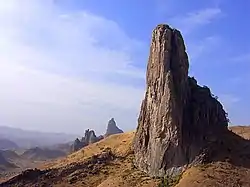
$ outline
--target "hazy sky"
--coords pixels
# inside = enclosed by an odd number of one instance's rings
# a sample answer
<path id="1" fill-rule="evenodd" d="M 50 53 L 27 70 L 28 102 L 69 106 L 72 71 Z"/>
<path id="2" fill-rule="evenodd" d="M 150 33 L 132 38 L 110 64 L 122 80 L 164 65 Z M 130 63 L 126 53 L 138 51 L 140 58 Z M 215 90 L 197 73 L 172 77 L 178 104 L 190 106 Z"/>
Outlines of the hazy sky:
<path id="1" fill-rule="evenodd" d="M 181 30 L 185 38 L 191 66 L 190 74 L 195 76 L 201 85 L 208 85 L 219 98 L 228 112 L 233 124 L 250 124 L 250 118 L 248 114 L 250 110 L 250 37 L 249 10 L 250 4 L 249 0 L 242 0 L 238 3 L 234 0 L 210 0 L 206 1 L 194 0 L 190 1 L 180 0 L 86 0 L 0 0 L 0 125 L 12 126 L 35 130 L 72 133 L 84 133 L 85 128 L 91 128 L 96 130 L 98 134 L 103 132 L 109 119 L 113 116 L 121 128 L 125 130 L 131 130 L 136 128 L 139 109 L 144 93 L 145 70 L 148 56 L 151 33 L 154 27 L 160 23 L 167 23 Z"/>

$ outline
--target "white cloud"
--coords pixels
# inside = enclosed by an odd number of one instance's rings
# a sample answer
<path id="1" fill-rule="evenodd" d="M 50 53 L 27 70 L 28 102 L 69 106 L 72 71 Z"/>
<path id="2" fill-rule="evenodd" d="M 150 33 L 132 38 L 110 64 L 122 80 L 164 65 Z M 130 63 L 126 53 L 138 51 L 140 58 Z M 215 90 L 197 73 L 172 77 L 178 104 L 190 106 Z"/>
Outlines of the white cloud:
<path id="1" fill-rule="evenodd" d="M 38 55 L 47 58 L 53 58 L 53 62 L 46 62 L 49 60 L 39 60 L 39 57 L 35 62 L 32 57 L 30 63 L 26 58 L 25 60 L 28 65 L 36 66 L 51 67 L 60 64 L 61 68 L 71 68 L 79 65 L 84 66 L 84 71 L 90 71 L 106 73 L 118 73 L 123 74 L 136 75 L 142 78 L 143 76 L 141 70 L 131 66 L 133 60 L 131 54 L 143 45 L 139 42 L 128 37 L 120 27 L 115 22 L 92 14 L 85 11 L 73 13 L 62 12 L 54 5 L 48 2 L 52 1 L 37 1 L 25 0 L 26 5 L 24 10 L 16 11 L 17 8 L 13 8 L 15 12 L 8 17 L 4 13 L 1 20 L 4 30 L 0 33 L 5 39 L 7 34 L 9 36 L 10 48 L 17 47 L 16 51 L 28 53 L 32 50 L 32 54 Z M 2 44 L 6 45 L 7 41 L 2 42 Z M 12 31 L 11 35 L 8 31 Z M 16 0 L 15 2 L 20 2 Z"/>
<path id="2" fill-rule="evenodd" d="M 81 80 L 81 81 L 75 79 L 47 73 L 25 68 L 26 67 L 3 65 L 1 63 L 0 67 L 2 71 L 0 78 L 0 84 L 2 89 L 0 93 L 0 101 L 1 105 L 0 116 L 1 121 L 5 121 L 13 125 L 21 125 L 25 128 L 33 129 L 32 125 L 43 127 L 47 130 L 61 130 L 75 132 L 79 132 L 73 128 L 80 128 L 83 132 L 83 128 L 95 128 L 99 132 L 105 129 L 105 123 L 107 119 L 113 115 L 118 115 L 120 122 L 121 125 L 125 126 L 127 122 L 131 123 L 126 128 L 131 129 L 135 123 L 136 112 L 139 107 L 139 102 L 142 96 L 142 90 L 126 86 L 121 86 L 110 83 L 105 84 Z M 134 97 L 127 97 L 132 93 Z M 103 124 L 103 127 L 98 126 Z"/>
<path id="3" fill-rule="evenodd" d="M 187 15 L 174 17 L 171 21 L 172 23 L 182 30 L 183 33 L 189 33 L 198 28 L 201 26 L 203 26 L 209 24 L 215 19 L 222 15 L 222 12 L 220 8 L 216 7 L 217 8 L 208 8 L 193 12 L 188 13 Z"/>
<path id="4" fill-rule="evenodd" d="M 48 131 L 58 131 L 79 132 L 78 128 L 83 132 L 85 128 L 93 128 L 100 132 L 104 130 L 109 117 L 116 117 L 119 125 L 126 130 L 135 128 L 138 111 L 143 92 L 143 88 L 136 88 L 130 84 L 124 85 L 109 81 L 110 77 L 130 81 L 144 81 L 144 71 L 134 66 L 134 51 L 140 51 L 144 44 L 130 37 L 115 22 L 85 11 L 71 13 L 63 10 L 51 0 L 24 1 L 14 0 L 0 2 L 0 24 L 2 28 L 0 32 L 0 98 L 1 102 L 0 111 L 0 119 L 1 125 L 9 125 L 32 129 L 38 129 Z"/>
<path id="5" fill-rule="evenodd" d="M 219 18 L 224 14 L 221 9 L 217 6 L 211 8 L 207 8 L 189 12 L 185 14 L 179 13 L 175 16 L 169 19 L 169 23 L 179 30 L 180 30 L 184 37 L 191 64 L 198 60 L 203 60 L 199 57 L 204 57 L 213 52 L 217 49 L 220 44 L 222 39 L 220 36 L 216 35 L 208 30 L 205 30 L 212 22 Z"/>

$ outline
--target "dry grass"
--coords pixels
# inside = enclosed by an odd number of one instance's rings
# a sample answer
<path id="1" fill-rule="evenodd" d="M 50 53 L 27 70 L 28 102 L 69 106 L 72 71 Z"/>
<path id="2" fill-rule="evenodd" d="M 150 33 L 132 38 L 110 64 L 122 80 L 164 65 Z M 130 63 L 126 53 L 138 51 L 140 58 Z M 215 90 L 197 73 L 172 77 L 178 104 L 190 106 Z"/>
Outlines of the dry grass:
<path id="1" fill-rule="evenodd" d="M 118 160 L 114 162 L 110 165 L 105 165 L 107 166 L 103 167 L 99 175 L 94 175 L 84 180 L 84 184 L 88 184 L 86 187 L 88 186 L 95 187 L 132 187 L 130 186 L 137 187 L 156 187 L 158 182 L 158 181 L 151 178 L 147 176 L 143 173 L 134 168 L 132 161 L 133 157 L 129 156 L 123 160 Z M 85 187 L 82 182 L 83 181 L 79 181 L 73 185 L 78 186 L 80 186 Z"/>
<path id="2" fill-rule="evenodd" d="M 250 187 L 250 169 L 246 166 L 238 166 L 225 162 L 215 162 L 210 164 L 193 167 L 189 169 L 183 174 L 181 179 L 177 187 Z M 246 139 L 250 139 L 250 126 L 235 126 L 233 127 L 229 127 L 230 130 L 242 137 Z"/>
<path id="3" fill-rule="evenodd" d="M 70 155 L 65 158 L 54 161 L 42 166 L 44 168 L 51 168 L 60 167 L 76 162 L 81 162 L 93 156 L 93 155 L 100 154 L 103 150 L 107 148 L 111 148 L 112 152 L 117 156 L 124 156 L 130 153 L 131 151 L 132 142 L 135 132 L 127 132 L 129 133 L 125 133 L 109 136 L 110 137 L 104 139 L 99 142 L 90 145 Z"/>
<path id="4" fill-rule="evenodd" d="M 229 163 L 223 162 L 215 162 L 210 164 L 191 168 L 186 171 L 182 176 L 180 181 L 177 187 L 225 187 L 223 186 L 232 187 L 250 187 L 250 169 L 239 166 L 235 166 Z M 121 162 L 117 162 L 115 166 L 110 167 L 109 165 L 106 169 L 110 175 L 106 178 L 100 175 L 92 177 L 90 180 L 97 181 L 101 179 L 100 184 L 96 187 L 112 187 L 143 186 L 152 187 L 157 186 L 157 181 L 149 178 L 138 171 L 133 169 L 131 160 L 127 159 Z M 95 154 L 101 153 L 103 149 L 107 147 L 111 148 L 114 153 L 120 156 L 125 156 L 130 152 L 131 148 L 132 141 L 134 136 L 134 132 L 129 132 L 131 133 L 126 133 L 112 136 L 95 144 L 93 144 L 71 155 L 66 158 L 53 163 L 49 166 L 55 167 L 59 167 L 70 163 L 77 162 L 81 162 Z M 237 126 L 229 128 L 230 130 L 246 139 L 250 139 L 250 127 L 246 126 Z M 80 181 L 76 185 L 81 186 Z M 143 178 L 147 179 L 143 183 Z"/>
<path id="5" fill-rule="evenodd" d="M 79 163 L 83 163 L 90 159 L 95 155 L 100 154 L 107 148 L 110 148 L 113 154 L 118 157 L 118 158 L 101 166 L 97 166 L 98 172 L 97 174 L 88 174 L 84 177 L 81 177 L 82 173 L 80 166 L 80 170 L 74 170 L 74 172 L 59 178 L 53 186 L 60 187 L 74 186 L 77 187 L 124 187 L 158 187 L 159 180 L 150 178 L 143 173 L 137 170 L 133 165 L 133 155 L 131 150 L 132 140 L 133 142 L 134 132 L 133 132 L 111 136 L 99 142 L 86 147 L 70 155 L 63 159 L 59 159 L 53 162 L 47 164 L 42 168 L 55 168 L 60 171 L 65 171 L 73 165 Z M 238 166 L 225 162 L 218 162 L 220 161 L 209 164 L 190 168 L 183 174 L 177 187 L 250 187 L 250 169 L 244 166 Z M 232 131 L 240 135 L 246 139 L 250 137 L 250 127 L 229 127 Z M 77 180 L 73 183 L 68 183 L 73 176 L 78 176 Z"/>
<path id="6" fill-rule="evenodd" d="M 74 153 L 63 159 L 58 160 L 50 163 L 45 166 L 47 168 L 51 168 L 52 175 L 41 176 L 39 177 L 41 181 L 38 183 L 48 182 L 47 176 L 53 176 L 49 182 L 53 182 L 53 186 L 58 187 L 103 187 L 132 187 L 130 186 L 139 187 L 156 187 L 159 181 L 151 178 L 135 168 L 133 164 L 133 153 L 131 150 L 132 143 L 134 135 L 134 132 L 125 133 L 111 136 L 97 143 L 88 146 L 79 151 Z M 85 164 L 92 159 L 94 155 L 103 154 L 103 151 L 107 148 L 109 148 L 116 158 L 114 160 L 108 161 L 104 164 Z M 26 183 L 27 186 L 31 187 L 37 185 L 34 183 Z M 94 169 L 87 169 L 87 173 L 85 168 L 93 168 Z M 74 178 L 74 182 L 69 182 Z M 75 167 L 77 164 L 81 164 L 79 166 Z M 93 170 L 95 173 L 91 173 Z M 72 166 L 74 169 L 72 170 Z"/>
<path id="7" fill-rule="evenodd" d="M 189 169 L 183 174 L 182 178 L 179 183 L 176 187 L 249 187 L 250 185 L 250 169 L 248 168 L 234 166 L 228 163 L 222 162 L 217 162 L 204 166 L 194 167 Z"/>
<path id="8" fill-rule="evenodd" d="M 250 140 L 250 126 L 233 126 L 228 128 L 233 131 L 235 133 L 246 139 Z"/>
<path id="9" fill-rule="evenodd" d="M 146 176 L 141 172 L 135 169 L 132 162 L 133 158 L 132 151 L 131 153 L 132 143 L 135 132 L 128 132 L 130 133 L 125 133 L 111 136 L 101 141 L 86 147 L 81 150 L 70 155 L 64 159 L 58 160 L 49 166 L 53 168 L 56 167 L 62 167 L 69 164 L 77 162 L 82 162 L 89 158 L 90 158 L 94 155 L 99 154 L 107 148 L 110 148 L 114 154 L 118 157 L 126 157 L 122 160 L 117 160 L 110 165 L 106 165 L 102 170 L 99 175 L 95 175 L 88 178 L 84 179 L 84 183 L 81 181 L 79 181 L 73 185 L 72 184 L 69 186 L 85 186 L 84 184 L 89 183 L 90 186 L 105 187 L 128 187 L 132 186 L 137 187 L 153 187 L 157 186 L 157 180 L 154 180 Z M 68 186 L 65 183 L 64 186 Z M 102 173 L 108 174 L 106 175 Z"/>

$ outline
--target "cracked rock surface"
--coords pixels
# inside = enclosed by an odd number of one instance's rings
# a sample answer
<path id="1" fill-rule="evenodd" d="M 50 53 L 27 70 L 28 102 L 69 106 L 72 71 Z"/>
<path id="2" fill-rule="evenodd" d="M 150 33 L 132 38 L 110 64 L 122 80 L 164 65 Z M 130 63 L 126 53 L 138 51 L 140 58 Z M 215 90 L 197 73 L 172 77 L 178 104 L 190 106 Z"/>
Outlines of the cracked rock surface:
<path id="1" fill-rule="evenodd" d="M 226 113 L 220 103 L 211 93 L 208 87 L 202 87 L 198 85 L 196 80 L 188 76 L 189 63 L 183 39 L 181 34 L 178 30 L 170 28 L 168 25 L 158 25 L 153 31 L 146 76 L 146 92 L 145 97 L 141 105 L 141 109 L 138 121 L 137 131 L 134 140 L 135 163 L 137 167 L 146 172 L 152 176 L 176 175 L 182 172 L 186 167 L 190 165 L 204 162 L 209 159 L 208 155 L 210 145 L 214 142 L 218 141 L 220 133 L 227 132 L 228 121 Z"/>

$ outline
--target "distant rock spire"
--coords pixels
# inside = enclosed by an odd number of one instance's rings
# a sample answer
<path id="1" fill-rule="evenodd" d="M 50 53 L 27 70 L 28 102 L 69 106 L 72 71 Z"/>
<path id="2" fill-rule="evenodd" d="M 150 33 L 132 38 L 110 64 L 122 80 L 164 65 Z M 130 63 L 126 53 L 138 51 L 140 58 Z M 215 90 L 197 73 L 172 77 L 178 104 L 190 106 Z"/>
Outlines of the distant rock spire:
<path id="1" fill-rule="evenodd" d="M 72 152 L 77 151 L 86 146 L 90 144 L 95 143 L 101 140 L 102 138 L 103 140 L 103 136 L 98 136 L 98 138 L 95 134 L 94 130 L 90 130 L 88 129 L 86 130 L 85 131 L 85 136 L 80 139 L 82 140 L 80 140 L 77 138 L 74 142 L 72 146 Z"/>
<path id="2" fill-rule="evenodd" d="M 111 135 L 116 134 L 123 133 L 123 131 L 117 127 L 116 123 L 114 119 L 115 118 L 111 118 L 108 123 L 107 129 L 105 135 L 105 137 L 107 137 Z"/>

